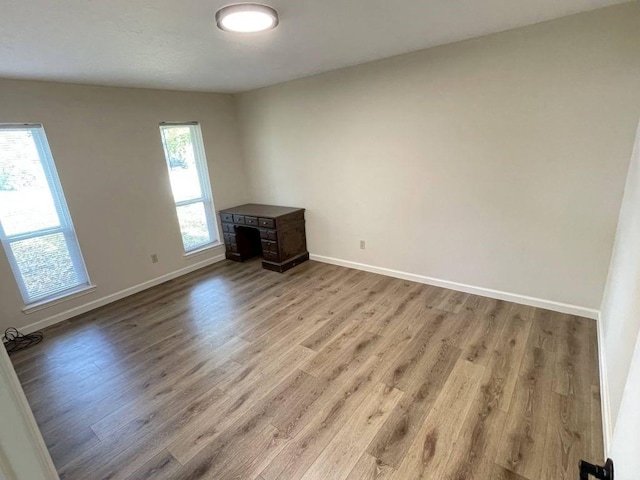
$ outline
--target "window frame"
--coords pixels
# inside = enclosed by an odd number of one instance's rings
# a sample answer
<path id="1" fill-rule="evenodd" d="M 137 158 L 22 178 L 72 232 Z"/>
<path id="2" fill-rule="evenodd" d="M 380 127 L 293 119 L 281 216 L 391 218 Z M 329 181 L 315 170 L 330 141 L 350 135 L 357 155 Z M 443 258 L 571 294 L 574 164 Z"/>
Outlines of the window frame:
<path id="1" fill-rule="evenodd" d="M 0 219 L 0 241 L 7 257 L 16 282 L 26 307 L 25 312 L 33 306 L 38 306 L 59 300 L 70 296 L 74 296 L 80 292 L 95 288 L 90 279 L 71 217 L 47 138 L 43 124 L 0 124 L 0 130 L 28 130 L 32 132 L 34 142 L 38 155 L 58 217 L 60 225 L 11 235 L 7 235 Z M 69 288 L 46 295 L 35 297 L 30 296 L 11 245 L 20 241 L 47 236 L 61 233 L 64 238 L 72 265 L 78 279 L 82 279 L 82 282 Z"/>
<path id="2" fill-rule="evenodd" d="M 194 155 L 194 161 L 199 182 L 201 195 L 187 200 L 176 201 L 173 190 L 171 190 L 174 202 L 176 217 L 185 255 L 196 253 L 201 250 L 220 244 L 220 238 L 209 175 L 208 165 L 200 123 L 196 121 L 190 122 L 160 122 L 159 127 L 164 157 L 170 184 L 171 186 L 171 167 L 169 158 L 167 154 L 167 147 L 162 128 L 189 127 L 192 134 L 192 144 Z M 178 212 L 178 208 L 191 205 L 202 203 L 210 239 L 209 241 L 192 247 L 187 249 L 184 243 L 183 233 L 180 224 Z"/>

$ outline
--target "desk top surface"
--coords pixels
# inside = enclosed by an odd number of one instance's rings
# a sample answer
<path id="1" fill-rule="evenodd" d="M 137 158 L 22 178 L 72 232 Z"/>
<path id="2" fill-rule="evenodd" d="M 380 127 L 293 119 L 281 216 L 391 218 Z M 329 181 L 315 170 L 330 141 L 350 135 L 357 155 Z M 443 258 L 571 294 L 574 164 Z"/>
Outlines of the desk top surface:
<path id="1" fill-rule="evenodd" d="M 220 213 L 232 214 L 249 216 L 273 218 L 305 210 L 303 208 L 289 207 L 255 204 L 247 204 L 227 209 L 221 210 Z"/>

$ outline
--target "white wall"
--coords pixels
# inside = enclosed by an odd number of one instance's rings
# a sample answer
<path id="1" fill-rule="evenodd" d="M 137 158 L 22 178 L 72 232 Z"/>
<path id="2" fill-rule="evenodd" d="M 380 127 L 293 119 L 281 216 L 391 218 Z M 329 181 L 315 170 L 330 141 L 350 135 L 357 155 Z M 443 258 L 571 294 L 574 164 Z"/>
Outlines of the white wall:
<path id="1" fill-rule="evenodd" d="M 616 479 L 621 480 L 637 480 L 640 469 L 640 413 L 638 409 L 640 402 L 640 337 L 639 335 L 626 384 L 613 437 L 609 454 L 614 459 Z"/>
<path id="2" fill-rule="evenodd" d="M 640 469 L 640 409 L 640 327 L 640 129 L 639 129 L 627 179 L 609 275 L 601 312 L 602 343 L 606 366 L 606 392 L 610 411 L 612 434 L 610 453 L 620 471 L 620 479 L 635 479 Z"/>
<path id="3" fill-rule="evenodd" d="M 4 254 L 0 255 L 0 332 L 9 326 L 22 327 L 153 279 L 210 259 L 221 252 L 220 248 L 185 259 L 158 128 L 159 122 L 198 120 L 201 124 L 216 210 L 247 201 L 234 98 L 230 96 L 137 89 L 96 87 L 39 82 L 0 80 L 0 121 L 13 123 L 30 122 L 44 125 L 91 280 L 98 286 L 94 293 L 30 315 L 22 313 L 23 302 Z M 151 264 L 150 253 L 159 254 L 159 263 Z"/>
<path id="4" fill-rule="evenodd" d="M 636 2 L 324 74 L 239 95 L 240 115 L 246 161 L 255 202 L 307 207 L 308 249 L 315 254 L 594 309 L 600 307 L 640 104 L 640 5 Z M 367 240 L 367 250 L 359 250 L 360 239 Z"/>

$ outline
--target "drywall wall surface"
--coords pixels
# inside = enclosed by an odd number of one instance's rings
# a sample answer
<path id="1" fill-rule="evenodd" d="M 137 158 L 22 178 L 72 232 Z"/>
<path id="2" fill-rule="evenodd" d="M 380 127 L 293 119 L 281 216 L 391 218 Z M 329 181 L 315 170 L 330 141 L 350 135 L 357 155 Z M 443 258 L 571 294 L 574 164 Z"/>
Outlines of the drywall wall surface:
<path id="1" fill-rule="evenodd" d="M 639 335 L 624 390 L 611 443 L 609 455 L 614 461 L 616 480 L 637 480 L 640 469 L 640 434 L 640 412 L 638 408 L 640 404 L 640 337 Z"/>
<path id="2" fill-rule="evenodd" d="M 199 121 L 202 129 L 215 207 L 219 209 L 243 203 L 247 200 L 244 167 L 242 163 L 234 97 L 226 95 L 202 94 L 126 88 L 111 88 L 0 79 L 0 123 L 43 123 L 91 280 L 97 287 L 96 291 L 84 296 L 29 315 L 22 313 L 23 302 L 4 253 L 0 254 L 0 331 L 9 326 L 22 327 L 198 263 L 220 253 L 220 248 L 185 258 L 158 126 L 162 121 Z M 153 264 L 150 258 L 151 253 L 158 253 L 159 263 Z"/>
<path id="3" fill-rule="evenodd" d="M 640 112 L 640 5 L 636 2 L 323 74 L 239 95 L 239 107 L 244 153 L 255 202 L 306 207 L 308 246 L 313 254 L 598 310 L 602 299 L 636 123 Z M 366 240 L 366 249 L 360 249 L 360 240 Z"/>
<path id="4" fill-rule="evenodd" d="M 635 458 L 640 450 L 640 432 L 637 428 L 640 423 L 640 413 L 637 408 L 640 403 L 640 305 L 640 129 L 639 129 L 629 169 L 606 289 L 601 311 L 602 330 L 603 334 L 602 345 L 606 362 L 607 394 L 610 409 L 611 427 L 613 429 L 612 450 L 625 451 L 635 446 Z M 629 459 L 623 461 L 634 461 L 633 465 L 639 466 L 637 458 Z M 629 430 L 633 424 L 637 430 Z M 638 468 L 634 472 L 637 477 Z"/>

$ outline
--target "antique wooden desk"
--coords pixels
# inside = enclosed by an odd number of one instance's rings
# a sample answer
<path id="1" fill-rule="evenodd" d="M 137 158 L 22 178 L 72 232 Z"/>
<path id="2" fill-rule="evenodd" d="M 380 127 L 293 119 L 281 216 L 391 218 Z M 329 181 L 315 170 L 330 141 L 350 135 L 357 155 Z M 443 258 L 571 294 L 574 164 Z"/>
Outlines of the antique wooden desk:
<path id="1" fill-rule="evenodd" d="M 263 257 L 263 268 L 279 272 L 283 272 L 309 259 L 309 255 L 306 245 L 304 209 L 298 208 L 253 204 L 248 204 L 219 211 L 222 224 L 224 241 L 226 248 L 226 258 L 235 261 L 241 262 L 258 255 Z"/>

